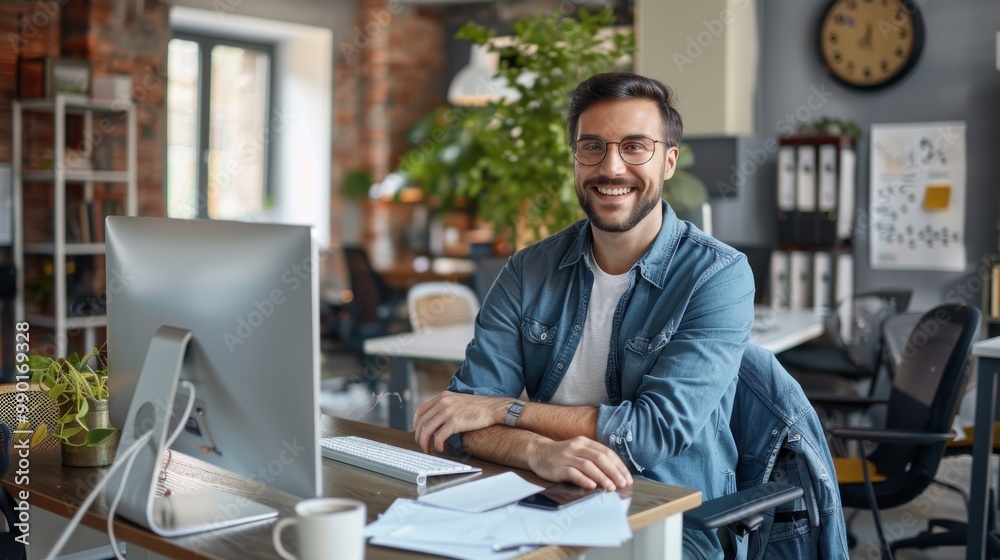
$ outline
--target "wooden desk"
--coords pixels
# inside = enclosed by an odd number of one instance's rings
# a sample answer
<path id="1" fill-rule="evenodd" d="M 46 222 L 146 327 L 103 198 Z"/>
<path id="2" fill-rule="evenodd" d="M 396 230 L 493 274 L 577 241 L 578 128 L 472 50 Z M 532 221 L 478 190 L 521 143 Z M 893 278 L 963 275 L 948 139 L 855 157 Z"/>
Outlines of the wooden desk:
<path id="1" fill-rule="evenodd" d="M 366 339 L 363 346 L 365 355 L 387 358 L 390 372 L 389 393 L 395 392 L 404 398 L 391 400 L 389 410 L 389 426 L 402 430 L 411 430 L 413 414 L 415 410 L 411 391 L 414 359 L 421 359 L 448 362 L 464 362 L 466 347 L 473 337 L 474 328 L 472 323 L 429 330 L 419 333 L 404 333 Z M 776 353 L 789 349 L 817 337 L 823 333 L 824 327 L 821 317 L 811 310 L 774 311 L 774 320 L 768 329 L 752 329 L 750 337 L 751 343 L 768 349 Z"/>
<path id="2" fill-rule="evenodd" d="M 271 537 L 275 519 L 177 538 L 163 538 L 120 519 L 115 522 L 116 537 L 128 543 L 130 559 L 135 546 L 165 557 L 230 560 L 235 559 L 275 558 Z M 636 479 L 631 492 L 629 523 L 636 535 L 628 545 L 636 558 L 681 558 L 680 535 L 683 512 L 701 505 L 701 492 Z M 16 465 L 7 472 L 2 484 L 14 495 L 24 488 L 30 492 L 29 503 L 32 508 L 41 508 L 67 518 L 71 517 L 105 469 L 63 467 L 57 450 L 33 451 L 30 456 L 30 482 L 26 485 L 14 484 Z M 174 452 L 167 470 L 166 485 L 176 492 L 191 491 L 208 487 L 218 488 L 249 497 L 278 509 L 281 517 L 291 516 L 298 498 L 265 486 L 255 485 L 205 463 Z M 418 498 L 417 486 L 338 462 L 323 459 L 324 496 L 359 499 L 367 504 L 367 521 L 371 522 L 387 509 L 397 497 Z M 323 435 L 357 435 L 416 450 L 412 433 L 324 416 L 321 425 Z M 365 553 L 368 560 L 398 560 L 426 555 L 369 545 Z M 585 549 L 549 546 L 521 557 L 528 559 L 560 559 L 578 554 Z M 83 520 L 83 524 L 101 532 L 105 530 L 107 509 L 100 497 Z M 483 477 L 513 470 L 530 482 L 546 484 L 531 472 L 512 469 L 473 459 L 466 462 L 483 468 Z M 59 535 L 42 535 L 32 530 L 31 539 L 53 540 Z M 295 547 L 294 539 L 286 539 L 286 546 Z"/>
<path id="3" fill-rule="evenodd" d="M 390 267 L 377 269 L 386 285 L 394 289 L 405 290 L 420 282 L 438 281 L 459 282 L 471 277 L 475 272 L 475 263 L 471 260 L 440 257 L 427 260 L 421 267 L 416 259 L 394 264 Z"/>

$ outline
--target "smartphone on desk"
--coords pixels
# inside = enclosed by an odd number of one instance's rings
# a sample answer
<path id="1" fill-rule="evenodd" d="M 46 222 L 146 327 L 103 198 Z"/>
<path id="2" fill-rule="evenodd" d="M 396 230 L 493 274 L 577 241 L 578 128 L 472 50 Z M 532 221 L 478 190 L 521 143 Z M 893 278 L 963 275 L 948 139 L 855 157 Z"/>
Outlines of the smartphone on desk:
<path id="1" fill-rule="evenodd" d="M 586 489 L 571 483 L 560 483 L 520 500 L 519 505 L 549 510 L 558 510 L 569 506 L 595 494 L 604 492 L 603 488 Z"/>

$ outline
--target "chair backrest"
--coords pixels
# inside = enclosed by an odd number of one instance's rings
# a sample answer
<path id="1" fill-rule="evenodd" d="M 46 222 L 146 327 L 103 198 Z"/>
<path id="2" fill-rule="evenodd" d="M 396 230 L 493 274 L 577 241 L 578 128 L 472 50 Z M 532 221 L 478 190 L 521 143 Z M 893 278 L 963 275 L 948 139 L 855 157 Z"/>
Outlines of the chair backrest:
<path id="1" fill-rule="evenodd" d="M 478 297 L 480 302 L 484 301 L 487 294 L 501 271 L 508 261 L 508 257 L 487 257 L 476 260 L 476 268 L 473 277 L 475 291 Z"/>
<path id="2" fill-rule="evenodd" d="M 350 306 L 352 321 L 353 325 L 378 323 L 383 320 L 381 306 L 390 299 L 390 293 L 382 278 L 372 266 L 365 249 L 357 246 L 345 246 L 343 250 L 353 297 Z"/>
<path id="3" fill-rule="evenodd" d="M 889 368 L 890 373 L 894 376 L 895 369 L 901 360 L 906 344 L 913 329 L 923 314 L 912 312 L 910 313 L 901 313 L 888 318 L 883 325 L 883 352 L 884 356 L 883 361 Z"/>
<path id="4" fill-rule="evenodd" d="M 827 326 L 828 330 L 836 334 L 840 345 L 855 364 L 866 371 L 876 373 L 881 363 L 883 343 L 883 324 L 891 317 L 906 310 L 913 290 L 903 289 L 885 289 L 856 294 L 849 299 L 839 303 Z"/>
<path id="5" fill-rule="evenodd" d="M 980 313 L 976 308 L 962 304 L 945 304 L 934 308 L 922 315 L 909 335 L 894 377 L 886 411 L 886 429 L 934 433 L 949 433 L 971 372 L 968 366 L 968 359 L 980 322 Z M 879 507 L 891 507 L 908 501 L 923 491 L 936 474 L 945 446 L 944 442 L 933 445 L 880 444 L 867 456 L 888 480 L 877 485 Z"/>
<path id="6" fill-rule="evenodd" d="M 19 404 L 27 407 L 29 428 L 34 434 L 39 426 L 44 423 L 49 431 L 54 429 L 60 416 L 58 407 L 55 402 L 36 385 L 32 385 L 25 391 L 18 390 L 17 383 L 0 384 L 0 422 L 5 423 L 13 429 L 17 429 L 19 416 L 23 415 L 19 409 Z M 59 448 L 59 441 L 50 435 L 38 444 L 37 448 L 42 449 Z"/>
<path id="7" fill-rule="evenodd" d="M 410 323 L 413 330 L 419 332 L 433 326 L 444 326 L 472 322 L 481 307 L 479 301 L 474 291 L 465 285 L 449 282 L 426 282 L 417 284 L 410 288 L 407 294 L 407 306 Z"/>

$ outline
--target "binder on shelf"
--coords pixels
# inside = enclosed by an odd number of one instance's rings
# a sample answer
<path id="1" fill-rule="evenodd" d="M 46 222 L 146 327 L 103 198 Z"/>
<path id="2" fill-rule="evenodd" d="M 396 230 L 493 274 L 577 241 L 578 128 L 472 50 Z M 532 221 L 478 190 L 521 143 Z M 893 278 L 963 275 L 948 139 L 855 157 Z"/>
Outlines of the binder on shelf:
<path id="1" fill-rule="evenodd" d="M 812 304 L 812 257 L 810 253 L 805 251 L 791 251 L 789 261 L 789 308 L 795 310 L 809 308 Z"/>
<path id="2" fill-rule="evenodd" d="M 830 252 L 822 251 L 818 251 L 813 256 L 813 307 L 824 316 L 828 314 L 833 305 L 832 295 L 833 279 L 833 260 Z"/>
<path id="3" fill-rule="evenodd" d="M 789 259 L 788 252 L 777 250 L 771 252 L 770 263 L 770 276 L 769 280 L 770 294 L 770 304 L 773 309 L 787 309 L 789 305 Z"/>
<path id="4" fill-rule="evenodd" d="M 994 264 L 992 267 L 990 279 L 990 306 L 989 313 L 992 318 L 1000 318 L 1000 264 Z"/>
<path id="5" fill-rule="evenodd" d="M 816 174 L 816 145 L 800 145 L 797 149 L 796 182 L 796 192 L 795 205 L 797 210 L 801 212 L 813 212 L 817 209 L 816 199 L 817 195 Z"/>
<path id="6" fill-rule="evenodd" d="M 854 293 L 853 276 L 854 278 L 853 256 L 847 252 L 837 255 L 835 267 L 835 294 L 837 303 L 850 301 Z M 841 336 L 843 340 L 851 340 L 853 336 L 853 305 L 838 305 L 839 318 L 841 327 Z"/>
<path id="7" fill-rule="evenodd" d="M 833 144 L 824 144 L 819 147 L 818 182 L 818 196 L 817 203 L 819 212 L 833 212 L 837 210 L 838 201 L 837 192 L 837 164 L 838 146 Z"/>
<path id="8" fill-rule="evenodd" d="M 794 211 L 796 207 L 796 175 L 795 146 L 780 146 L 778 154 L 777 199 L 777 205 L 779 210 L 784 211 Z"/>
<path id="9" fill-rule="evenodd" d="M 840 150 L 840 162 L 838 178 L 839 183 L 837 209 L 837 239 L 844 240 L 851 238 L 854 225 L 855 203 L 855 187 L 856 155 L 853 149 L 849 147 L 845 147 Z"/>

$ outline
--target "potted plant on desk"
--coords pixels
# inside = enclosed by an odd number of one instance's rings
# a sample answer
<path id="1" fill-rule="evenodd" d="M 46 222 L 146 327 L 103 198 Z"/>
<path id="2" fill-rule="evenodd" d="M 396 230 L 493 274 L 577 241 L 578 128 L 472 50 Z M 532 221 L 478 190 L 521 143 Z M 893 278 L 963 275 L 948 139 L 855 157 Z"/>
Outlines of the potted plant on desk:
<path id="1" fill-rule="evenodd" d="M 59 408 L 59 417 L 52 429 L 40 423 L 32 441 L 39 442 L 50 434 L 61 442 L 63 464 L 70 466 L 106 466 L 112 464 L 119 434 L 109 423 L 107 365 L 103 360 L 99 349 L 95 347 L 82 357 L 75 352 L 67 357 L 54 359 L 37 355 L 29 357 L 29 368 L 32 374 L 32 383 L 37 384 Z M 95 359 L 99 365 L 95 370 L 88 363 Z"/>

